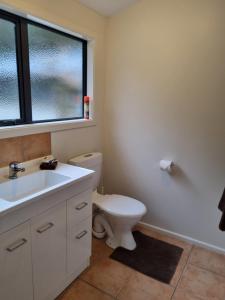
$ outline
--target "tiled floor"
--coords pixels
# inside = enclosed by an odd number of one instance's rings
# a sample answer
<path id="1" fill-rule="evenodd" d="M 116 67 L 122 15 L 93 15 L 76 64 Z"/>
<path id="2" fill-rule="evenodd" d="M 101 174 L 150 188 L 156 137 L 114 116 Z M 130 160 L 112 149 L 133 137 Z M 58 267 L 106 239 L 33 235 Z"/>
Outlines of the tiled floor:
<path id="1" fill-rule="evenodd" d="M 169 285 L 162 283 L 125 266 L 124 265 L 109 258 L 112 250 L 106 246 L 102 240 L 93 239 L 93 254 L 91 260 L 91 266 L 60 295 L 56 300 L 108 300 L 112 299 L 125 300 L 219 300 L 225 300 L 225 256 L 197 247 L 191 245 L 187 243 L 161 234 L 157 232 L 148 230 L 143 228 L 137 228 L 144 233 L 151 236 L 183 248 L 183 253 L 176 271 Z"/>

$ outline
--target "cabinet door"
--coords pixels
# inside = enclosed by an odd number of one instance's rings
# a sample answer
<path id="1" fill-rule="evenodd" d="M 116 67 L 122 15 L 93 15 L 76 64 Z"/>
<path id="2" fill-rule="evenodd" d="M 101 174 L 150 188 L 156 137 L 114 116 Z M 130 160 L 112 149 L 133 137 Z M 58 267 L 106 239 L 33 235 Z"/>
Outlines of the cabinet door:
<path id="1" fill-rule="evenodd" d="M 67 267 L 69 274 L 71 274 L 75 272 L 77 268 L 87 260 L 91 255 L 91 238 L 92 226 L 91 228 L 92 219 L 90 216 L 89 218 L 83 221 L 79 224 L 74 227 L 69 224 L 68 241 L 68 258 Z"/>
<path id="2" fill-rule="evenodd" d="M 31 253 L 30 231 L 30 227 L 28 222 L 27 222 L 1 235 L 0 236 L 0 299 L 9 300 L 33 300 L 32 272 Z"/>
<path id="3" fill-rule="evenodd" d="M 32 242 L 33 264 L 34 292 L 34 300 L 44 300 L 56 290 L 58 286 L 65 282 L 66 274 L 66 202 L 51 209 L 39 216 L 33 219 L 31 228 L 32 232 Z"/>

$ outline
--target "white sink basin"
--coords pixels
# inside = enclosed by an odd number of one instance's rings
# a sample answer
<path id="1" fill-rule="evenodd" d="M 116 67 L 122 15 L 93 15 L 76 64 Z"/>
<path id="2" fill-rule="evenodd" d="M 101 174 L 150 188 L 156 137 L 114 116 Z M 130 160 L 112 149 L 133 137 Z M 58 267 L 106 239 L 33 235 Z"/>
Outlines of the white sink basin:
<path id="1" fill-rule="evenodd" d="M 64 183 L 66 181 L 70 180 L 71 178 L 67 176 L 55 173 L 51 171 L 39 171 L 20 177 L 16 179 L 5 181 L 7 182 L 0 183 L 0 199 L 10 202 L 14 202 L 22 199 L 26 197 L 33 196 L 37 193 L 44 191 L 48 189 Z"/>

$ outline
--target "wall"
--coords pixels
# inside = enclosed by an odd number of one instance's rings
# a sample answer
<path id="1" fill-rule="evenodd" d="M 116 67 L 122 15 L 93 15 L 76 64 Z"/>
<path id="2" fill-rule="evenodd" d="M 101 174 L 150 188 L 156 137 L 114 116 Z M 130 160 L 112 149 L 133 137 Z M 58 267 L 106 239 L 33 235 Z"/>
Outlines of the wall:
<path id="1" fill-rule="evenodd" d="M 66 162 L 69 158 L 82 153 L 92 151 L 101 150 L 102 146 L 102 113 L 104 93 L 104 79 L 105 81 L 104 67 L 105 41 L 104 43 L 105 27 L 105 18 L 90 10 L 73 0 L 66 0 L 62 1 L 58 0 L 51 0 L 47 1 L 41 0 L 32 0 L 28 1 L 16 0 L 7 0 L 5 1 L 1 1 L 1 5 L 5 5 L 18 11 L 21 11 L 49 22 L 63 27 L 74 32 L 77 32 L 89 37 L 95 41 L 94 58 L 94 94 L 96 121 L 97 125 L 95 126 L 85 128 L 53 132 L 52 135 L 52 151 L 55 156 L 62 161 Z"/>
<path id="2" fill-rule="evenodd" d="M 220 0 L 141 0 L 124 12 L 111 18 L 108 23 L 107 62 L 105 118 L 105 187 L 107 192 L 126 194 L 141 200 L 147 205 L 148 212 L 144 219 L 145 222 L 221 247 L 225 249 L 225 234 L 218 230 L 218 223 L 220 216 L 217 205 L 225 184 L 225 86 L 224 82 L 225 68 L 225 2 Z M 179 167 L 173 177 L 159 171 L 159 162 L 162 158 L 174 160 Z"/>

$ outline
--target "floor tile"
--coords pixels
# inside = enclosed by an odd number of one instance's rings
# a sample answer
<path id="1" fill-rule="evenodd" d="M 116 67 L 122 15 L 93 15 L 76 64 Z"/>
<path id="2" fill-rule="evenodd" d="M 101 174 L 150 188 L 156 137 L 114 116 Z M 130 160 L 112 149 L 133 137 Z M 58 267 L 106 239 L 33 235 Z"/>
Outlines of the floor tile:
<path id="1" fill-rule="evenodd" d="M 149 277 L 137 272 L 133 272 L 127 284 L 122 289 L 117 297 L 118 300 L 167 300 L 171 299 L 172 293 L 173 295 L 174 288 L 170 286 L 155 280 Z"/>
<path id="2" fill-rule="evenodd" d="M 188 265 L 184 273 L 176 291 L 174 295 L 173 300 L 213 300 L 225 300 L 225 281 L 224 277 L 215 274 L 192 265 Z"/>
<path id="3" fill-rule="evenodd" d="M 103 239 L 99 239 L 93 238 L 92 241 L 92 249 L 91 264 L 92 264 L 98 261 L 106 258 L 110 256 L 113 251 L 113 249 L 107 246 L 104 240 Z"/>
<path id="4" fill-rule="evenodd" d="M 112 295 L 114 298 L 118 294 L 121 289 L 127 282 L 132 272 L 132 270 L 120 263 L 108 258 L 105 258 L 95 263 L 86 271 L 81 275 L 81 279 L 100 289 L 108 294 Z"/>
<path id="5" fill-rule="evenodd" d="M 113 298 L 100 291 L 86 283 L 80 280 L 77 280 L 67 288 L 56 300 L 112 300 Z"/>
<path id="6" fill-rule="evenodd" d="M 91 267 L 81 274 L 80 279 L 76 280 L 57 300 L 108 300 L 112 299 L 125 300 L 168 300 L 172 298 L 174 300 L 225 300 L 225 256 L 197 247 L 193 247 L 189 244 L 158 232 L 141 227 L 137 228 L 147 235 L 184 248 L 183 253 L 175 274 L 169 286 L 142 274 L 116 261 L 110 259 L 109 257 L 113 250 L 107 246 L 103 240 L 93 239 L 92 248 L 92 252 Z M 175 287 L 179 281 L 178 286 L 174 293 Z"/>
<path id="7" fill-rule="evenodd" d="M 188 259 L 192 249 L 192 245 L 184 241 L 178 240 L 170 236 L 162 234 L 158 232 L 153 230 L 147 229 L 141 226 L 137 226 L 136 229 L 139 230 L 145 234 L 157 239 L 161 240 L 166 242 L 177 246 L 183 248 L 183 252 L 176 270 L 174 275 L 169 285 L 176 286 L 181 276 L 185 266 L 186 266 Z"/>
<path id="8" fill-rule="evenodd" d="M 191 254 L 189 262 L 194 265 L 198 266 L 221 275 L 225 276 L 225 255 L 220 254 L 198 247 L 194 247 Z"/>
<path id="9" fill-rule="evenodd" d="M 199 296 L 194 295 L 193 293 L 189 291 L 178 290 L 174 293 L 176 294 L 172 297 L 172 300 L 205 300 L 205 299 Z M 215 300 L 214 298 L 213 300 Z"/>

